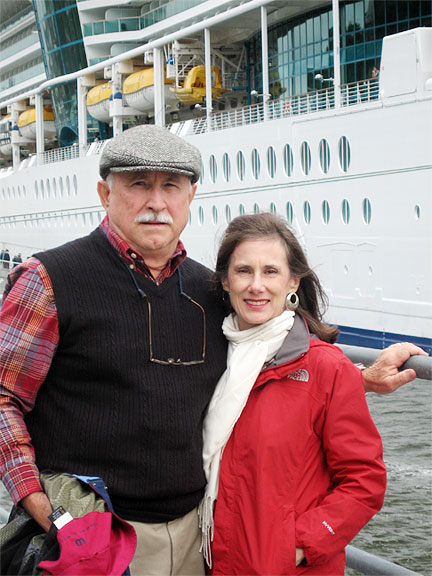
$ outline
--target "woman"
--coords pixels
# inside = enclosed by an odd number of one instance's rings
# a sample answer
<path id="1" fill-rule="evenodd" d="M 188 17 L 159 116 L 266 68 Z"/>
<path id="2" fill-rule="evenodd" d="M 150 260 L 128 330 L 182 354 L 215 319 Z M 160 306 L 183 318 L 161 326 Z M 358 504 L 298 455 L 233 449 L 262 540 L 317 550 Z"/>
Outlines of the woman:
<path id="1" fill-rule="evenodd" d="M 227 369 L 218 384 L 204 423 L 204 468 L 209 482 L 200 509 L 204 554 L 214 574 L 308 574 L 343 575 L 345 563 L 344 548 L 382 506 L 386 482 L 381 440 L 368 411 L 360 371 L 333 345 L 338 333 L 337 328 L 323 324 L 320 309 L 324 294 L 316 276 L 310 268 L 299 244 L 282 219 L 269 213 L 236 217 L 228 226 L 219 251 L 215 274 L 220 292 L 229 298 L 234 313 L 225 319 L 223 329 L 229 343 Z"/>

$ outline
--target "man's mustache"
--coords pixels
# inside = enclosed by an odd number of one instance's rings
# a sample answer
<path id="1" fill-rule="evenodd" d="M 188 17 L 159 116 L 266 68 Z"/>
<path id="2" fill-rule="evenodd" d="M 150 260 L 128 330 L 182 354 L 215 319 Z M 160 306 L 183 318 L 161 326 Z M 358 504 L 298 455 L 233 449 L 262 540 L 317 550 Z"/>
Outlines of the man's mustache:
<path id="1" fill-rule="evenodd" d="M 138 223 L 142 223 L 155 222 L 167 224 L 173 224 L 173 220 L 170 215 L 162 212 L 150 211 L 139 215 L 135 218 L 134 222 Z"/>

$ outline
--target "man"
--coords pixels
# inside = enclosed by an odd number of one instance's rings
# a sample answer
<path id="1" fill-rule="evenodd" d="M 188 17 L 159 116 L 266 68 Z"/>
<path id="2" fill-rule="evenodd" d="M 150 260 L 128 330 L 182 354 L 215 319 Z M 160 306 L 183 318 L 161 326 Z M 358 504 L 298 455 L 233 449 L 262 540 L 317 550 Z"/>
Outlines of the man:
<path id="1" fill-rule="evenodd" d="M 56 471 L 101 476 L 107 484 L 116 513 L 133 524 L 138 534 L 137 551 L 131 566 L 132 574 L 204 574 L 196 509 L 206 484 L 202 468 L 202 425 L 205 409 L 225 365 L 226 345 L 221 330 L 224 310 L 211 294 L 208 269 L 188 258 L 179 237 L 186 224 L 200 174 L 201 158 L 196 148 L 162 128 L 146 125 L 129 130 L 106 145 L 101 158 L 98 193 L 108 216 L 91 235 L 38 255 L 12 270 L 0 313 L 1 414 L 0 419 L 0 475 L 15 504 L 19 503 L 48 531 L 51 506 L 40 485 L 39 470 L 52 469 Z M 397 374 L 396 367 L 419 349 L 411 345 L 392 347 L 382 357 L 378 372 L 364 370 L 366 389 L 390 391 L 416 377 L 413 370 Z"/>

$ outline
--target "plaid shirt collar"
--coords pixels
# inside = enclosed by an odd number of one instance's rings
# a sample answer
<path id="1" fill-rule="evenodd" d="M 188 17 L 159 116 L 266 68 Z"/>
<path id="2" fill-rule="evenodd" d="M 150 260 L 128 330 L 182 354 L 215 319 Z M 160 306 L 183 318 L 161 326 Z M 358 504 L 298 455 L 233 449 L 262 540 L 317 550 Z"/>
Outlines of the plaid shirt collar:
<path id="1" fill-rule="evenodd" d="M 154 281 L 158 285 L 175 272 L 177 268 L 186 258 L 187 254 L 183 244 L 179 239 L 176 249 L 167 263 L 165 267 L 160 273 L 157 278 L 153 277 L 142 256 L 131 248 L 126 241 L 119 237 L 112 229 L 109 224 L 109 219 L 107 214 L 100 225 L 101 230 L 105 233 L 110 243 L 127 263 L 132 268 L 143 274 Z"/>

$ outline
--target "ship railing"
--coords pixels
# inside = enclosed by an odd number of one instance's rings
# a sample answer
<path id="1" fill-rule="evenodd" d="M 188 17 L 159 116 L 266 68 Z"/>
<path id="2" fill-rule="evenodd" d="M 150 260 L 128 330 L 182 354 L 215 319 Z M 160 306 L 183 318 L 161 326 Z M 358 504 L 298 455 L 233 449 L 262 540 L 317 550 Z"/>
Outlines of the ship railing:
<path id="1" fill-rule="evenodd" d="M 85 156 L 92 155 L 96 155 L 100 153 L 106 141 L 97 141 L 89 144 L 83 145 L 76 143 L 70 146 L 49 150 L 46 151 L 38 155 L 38 165 L 53 163 L 61 161 L 71 160 Z"/>
<path id="2" fill-rule="evenodd" d="M 316 90 L 284 99 L 270 100 L 247 106 L 223 111 L 213 112 L 209 118 L 205 116 L 194 119 L 192 130 L 194 134 L 201 134 L 213 130 L 222 130 L 261 122 L 334 109 L 335 105 L 335 98 L 334 87 Z M 371 79 L 347 84 L 341 86 L 341 105 L 345 107 L 373 101 L 379 98 L 379 84 L 377 79 Z"/>
<path id="3" fill-rule="evenodd" d="M 362 574 L 381 576 L 421 576 L 421 574 L 410 570 L 399 565 L 386 560 L 350 545 L 346 546 L 346 566 L 353 569 Z"/>

